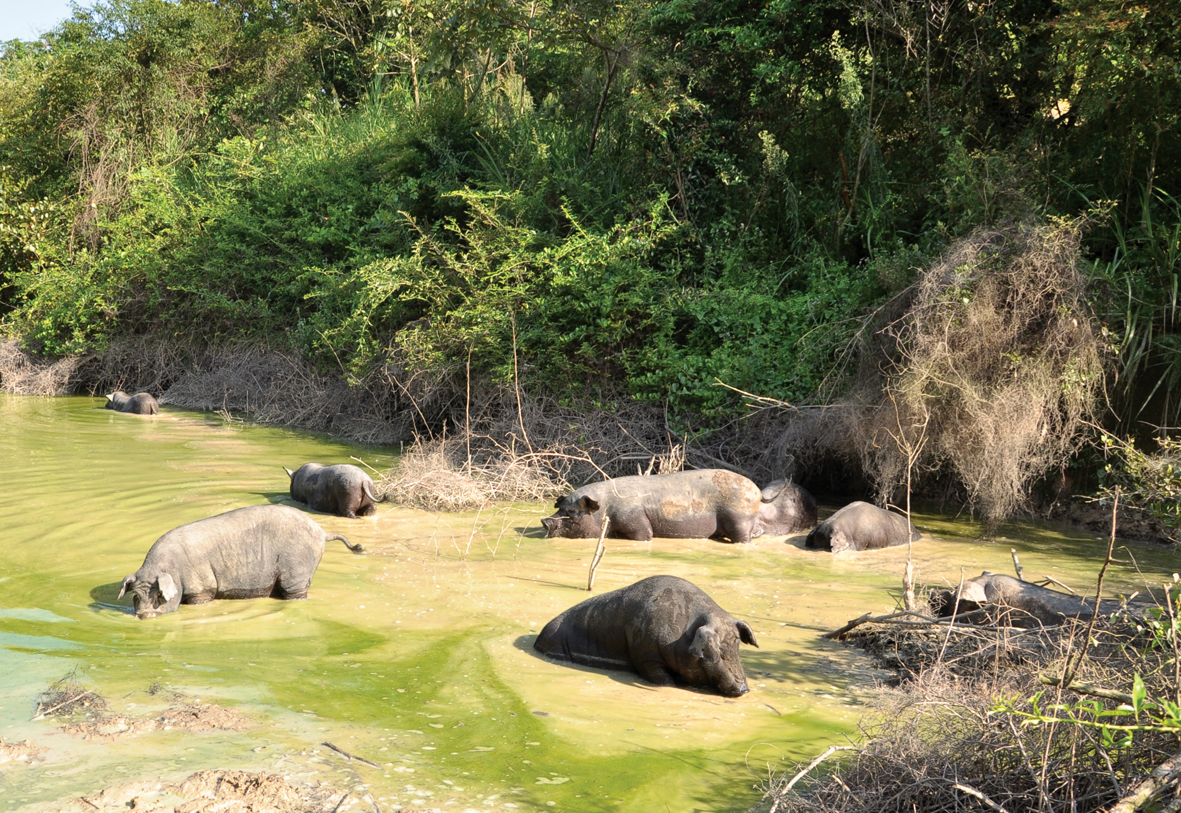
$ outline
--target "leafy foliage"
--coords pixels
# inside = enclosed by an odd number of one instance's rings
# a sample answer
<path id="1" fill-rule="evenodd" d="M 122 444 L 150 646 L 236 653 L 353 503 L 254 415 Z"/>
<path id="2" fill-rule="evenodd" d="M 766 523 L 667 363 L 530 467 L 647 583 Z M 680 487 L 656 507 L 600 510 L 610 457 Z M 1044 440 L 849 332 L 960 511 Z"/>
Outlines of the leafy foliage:
<path id="1" fill-rule="evenodd" d="M 1175 342 L 1178 156 L 1176 8 L 1162 0 L 1126 7 L 1090 0 L 918 5 L 888 0 L 716 4 L 695 0 L 464 1 L 97 0 L 38 42 L 5 43 L 0 58 L 0 298 L 6 329 L 33 349 L 60 354 L 99 348 L 114 337 L 161 332 L 253 338 L 294 349 L 353 378 L 387 361 L 445 373 L 468 363 L 505 381 L 511 375 L 564 397 L 579 388 L 611 389 L 722 423 L 743 408 L 733 388 L 796 403 L 817 395 L 863 313 L 903 290 L 958 237 L 1014 220 L 1042 224 L 1101 204 L 1113 215 L 1085 237 L 1101 292 L 1093 298 L 1123 361 L 1120 393 L 1146 417 L 1176 413 L 1181 385 Z"/>

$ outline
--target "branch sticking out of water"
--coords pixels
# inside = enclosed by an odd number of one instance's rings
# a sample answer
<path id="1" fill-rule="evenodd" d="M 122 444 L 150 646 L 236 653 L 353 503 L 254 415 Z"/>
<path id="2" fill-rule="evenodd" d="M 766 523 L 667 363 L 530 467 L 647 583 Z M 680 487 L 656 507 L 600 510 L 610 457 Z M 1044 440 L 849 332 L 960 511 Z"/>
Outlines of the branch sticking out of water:
<path id="1" fill-rule="evenodd" d="M 601 560 L 605 552 L 604 541 L 610 521 L 609 516 L 605 516 L 602 527 L 600 536 L 598 539 L 595 552 L 593 556 L 589 571 L 587 591 L 592 591 L 597 567 Z"/>
<path id="2" fill-rule="evenodd" d="M 325 741 L 322 745 L 336 752 L 351 761 L 356 761 L 370 766 L 376 768 L 382 767 L 376 763 L 349 753 L 329 742 Z"/>

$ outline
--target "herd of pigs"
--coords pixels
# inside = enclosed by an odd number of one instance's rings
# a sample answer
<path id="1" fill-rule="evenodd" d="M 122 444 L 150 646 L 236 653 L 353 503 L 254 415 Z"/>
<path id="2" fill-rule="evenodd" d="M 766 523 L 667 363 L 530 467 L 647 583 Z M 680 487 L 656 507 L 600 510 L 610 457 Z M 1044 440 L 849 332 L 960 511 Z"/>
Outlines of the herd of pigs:
<path id="1" fill-rule="evenodd" d="M 805 546 L 834 552 L 873 549 L 905 544 L 919 536 L 905 517 L 859 501 L 846 506 L 818 525 L 816 500 L 797 484 L 780 480 L 760 490 L 750 479 L 730 471 L 717 469 L 617 478 L 584 486 L 556 501 L 557 514 L 541 520 L 549 538 L 716 538 L 744 544 L 759 536 L 795 534 L 811 528 Z M 656 686 L 688 685 L 735 697 L 749 691 L 739 656 L 739 642 L 757 646 L 752 627 L 721 609 L 705 592 L 684 579 L 660 574 L 578 603 L 549 622 L 534 641 L 534 649 L 547 656 L 596 668 L 630 670 Z M 161 536 L 150 548 L 140 569 L 124 578 L 119 598 L 130 592 L 137 618 L 144 619 L 177 610 L 180 603 L 199 604 L 216 599 L 265 598 L 304 599 L 328 541 L 339 540 L 356 554 L 363 550 L 338 534 L 329 535 L 304 512 L 292 506 L 270 504 L 245 507 L 177 527 Z M 351 518 L 373 514 L 379 498 L 370 477 L 359 466 L 307 463 L 294 472 L 288 469 L 291 498 L 313 510 Z M 158 404 L 149 393 L 107 395 L 106 408 L 142 415 L 158 415 Z"/>

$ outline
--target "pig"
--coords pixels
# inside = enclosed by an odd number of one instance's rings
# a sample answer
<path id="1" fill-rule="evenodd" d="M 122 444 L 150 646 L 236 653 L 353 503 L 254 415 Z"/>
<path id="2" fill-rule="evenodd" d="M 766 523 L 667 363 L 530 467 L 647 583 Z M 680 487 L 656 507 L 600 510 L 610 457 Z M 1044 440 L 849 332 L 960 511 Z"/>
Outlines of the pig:
<path id="1" fill-rule="evenodd" d="M 824 549 L 836 553 L 847 550 L 860 551 L 903 545 L 919 539 L 920 535 L 908 522 L 905 516 L 891 512 L 865 502 L 857 501 L 845 506 L 817 526 L 805 540 L 805 547 Z"/>
<path id="2" fill-rule="evenodd" d="M 311 509 L 350 518 L 375 514 L 375 503 L 385 499 L 376 496 L 373 482 L 369 475 L 359 467 L 349 464 L 342 464 L 326 466 L 318 463 L 306 463 L 294 472 L 284 467 L 289 477 L 291 499 L 306 503 Z"/>
<path id="3" fill-rule="evenodd" d="M 309 516 L 294 507 L 278 505 L 249 506 L 180 526 L 162 535 L 150 548 L 140 569 L 123 580 L 118 598 L 131 591 L 136 618 L 149 618 L 177 610 L 179 603 L 200 604 L 219 598 L 240 599 L 267 596 L 284 599 L 305 599 L 314 573 L 322 557 L 327 540 L 339 540 L 357 554 L 363 549 L 337 534 L 328 535 Z"/>
<path id="4" fill-rule="evenodd" d="M 121 390 L 107 394 L 105 408 L 121 412 L 142 415 L 157 415 L 159 410 L 157 401 L 152 395 L 146 392 L 140 392 L 131 397 Z"/>
<path id="5" fill-rule="evenodd" d="M 760 489 L 746 477 L 727 470 L 706 469 L 647 476 L 627 476 L 584 486 L 556 501 L 557 514 L 541 520 L 549 538 L 598 538 L 605 518 L 609 518 L 608 537 L 647 541 L 655 536 L 669 538 L 726 538 L 735 543 L 746 543 L 761 533 L 758 517 L 761 498 Z"/>
<path id="6" fill-rule="evenodd" d="M 588 599 L 563 612 L 544 627 L 534 643 L 535 650 L 547 656 L 597 668 L 633 671 L 649 682 L 661 686 L 683 685 L 711 689 L 727 697 L 737 697 L 749 692 L 739 653 L 739 641 L 757 647 L 754 634 L 747 622 L 734 619 L 698 587 L 679 577 L 661 575 L 646 578 L 629 586 Z"/>
<path id="7" fill-rule="evenodd" d="M 814 527 L 817 522 L 817 503 L 809 492 L 797 484 L 783 480 L 778 480 L 764 487 L 761 491 L 761 501 L 758 511 L 758 518 L 764 533 L 769 536 L 782 536 L 796 533 Z"/>

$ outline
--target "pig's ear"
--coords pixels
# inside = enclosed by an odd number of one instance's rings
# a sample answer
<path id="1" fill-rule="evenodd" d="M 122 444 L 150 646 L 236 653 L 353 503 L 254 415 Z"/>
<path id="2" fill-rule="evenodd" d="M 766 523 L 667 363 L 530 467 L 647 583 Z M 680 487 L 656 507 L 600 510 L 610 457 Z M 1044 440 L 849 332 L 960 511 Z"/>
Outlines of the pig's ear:
<path id="1" fill-rule="evenodd" d="M 749 625 L 745 621 L 737 620 L 736 625 L 742 642 L 758 648 L 753 631 Z"/>
<path id="2" fill-rule="evenodd" d="M 157 586 L 166 603 L 171 601 L 177 595 L 178 590 L 173 579 L 169 574 L 165 573 L 160 575 L 157 580 Z"/>
<path id="3" fill-rule="evenodd" d="M 113 400 L 113 393 L 109 394 L 105 396 L 108 402 Z"/>
<path id="4" fill-rule="evenodd" d="M 121 599 L 130 587 L 131 588 L 137 580 L 135 573 L 126 577 L 123 581 L 117 599 Z"/>
<path id="5" fill-rule="evenodd" d="M 600 509 L 600 503 L 592 498 L 584 495 L 579 501 L 579 507 L 588 513 L 593 513 Z"/>
<path id="6" fill-rule="evenodd" d="M 716 652 L 717 632 L 715 628 L 709 625 L 704 625 L 698 628 L 693 641 L 689 648 L 689 654 L 694 657 L 706 659 L 710 658 L 711 656 L 716 657 Z"/>
<path id="7" fill-rule="evenodd" d="M 287 474 L 289 478 L 293 478 L 294 474 L 295 473 L 291 470 L 286 468 L 286 467 L 282 467 Z"/>

